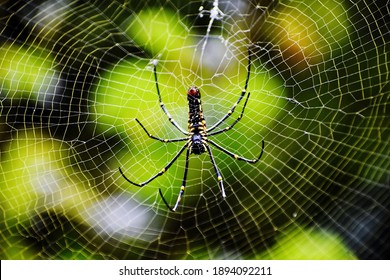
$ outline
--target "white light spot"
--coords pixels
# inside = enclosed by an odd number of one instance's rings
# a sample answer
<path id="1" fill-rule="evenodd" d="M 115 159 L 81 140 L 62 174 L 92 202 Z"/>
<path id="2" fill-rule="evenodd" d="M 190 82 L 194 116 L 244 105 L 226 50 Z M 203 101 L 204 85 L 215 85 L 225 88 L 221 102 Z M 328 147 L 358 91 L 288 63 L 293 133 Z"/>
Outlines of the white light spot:
<path id="1" fill-rule="evenodd" d="M 84 212 L 85 219 L 98 233 L 110 235 L 134 237 L 138 237 L 147 230 L 150 225 L 150 221 L 152 218 L 152 212 L 149 207 L 145 206 L 134 200 L 124 195 L 122 196 L 113 196 L 102 199 L 95 203 Z M 145 236 L 149 236 L 149 238 L 155 238 L 149 234 L 145 234 Z"/>

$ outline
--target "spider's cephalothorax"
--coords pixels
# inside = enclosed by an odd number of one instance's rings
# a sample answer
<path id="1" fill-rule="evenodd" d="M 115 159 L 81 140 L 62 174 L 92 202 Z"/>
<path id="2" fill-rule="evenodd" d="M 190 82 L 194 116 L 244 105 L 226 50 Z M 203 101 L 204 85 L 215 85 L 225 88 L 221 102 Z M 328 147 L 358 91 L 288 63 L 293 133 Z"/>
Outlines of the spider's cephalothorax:
<path id="1" fill-rule="evenodd" d="M 187 92 L 187 97 L 189 110 L 188 123 L 188 129 L 187 131 L 180 127 L 170 114 L 162 101 L 157 78 L 156 63 L 154 63 L 154 74 L 157 93 L 159 98 L 160 106 L 174 127 L 187 137 L 172 139 L 166 139 L 154 136 L 148 132 L 138 119 L 135 119 L 148 136 L 153 139 L 164 143 L 179 142 L 184 141 L 185 143 L 169 163 L 159 172 L 147 180 L 141 183 L 135 183 L 126 177 L 120 167 L 119 170 L 123 177 L 129 182 L 134 185 L 141 187 L 147 184 L 158 177 L 164 174 L 168 169 L 187 148 L 183 180 L 175 205 L 172 209 L 165 199 L 160 188 L 159 192 L 166 206 L 172 211 L 176 211 L 185 190 L 186 185 L 190 154 L 197 154 L 208 153 L 215 172 L 217 181 L 223 198 L 226 197 L 221 174 L 217 166 L 211 149 L 210 144 L 226 154 L 237 160 L 244 161 L 250 163 L 255 163 L 260 160 L 264 149 L 264 141 L 262 141 L 262 148 L 259 156 L 255 159 L 248 159 L 237 155 L 208 138 L 210 136 L 221 134 L 229 130 L 240 121 L 243 116 L 250 94 L 247 89 L 250 76 L 251 62 L 251 52 L 248 48 L 248 58 L 247 75 L 244 88 L 235 104 L 231 108 L 223 117 L 209 128 L 206 128 L 206 123 L 203 115 L 200 92 L 198 88 L 194 86 L 190 87 Z M 220 125 L 233 113 L 236 107 L 241 101 L 246 94 L 246 98 L 240 114 L 228 127 L 214 131 Z"/>
<path id="2" fill-rule="evenodd" d="M 206 136 L 206 123 L 203 114 L 201 106 L 200 90 L 196 87 L 191 87 L 187 92 L 187 96 L 189 109 L 188 126 L 189 133 L 190 137 L 190 141 L 189 145 L 190 147 L 191 153 L 196 154 L 201 154 L 205 152 L 207 143 L 205 142 Z"/>

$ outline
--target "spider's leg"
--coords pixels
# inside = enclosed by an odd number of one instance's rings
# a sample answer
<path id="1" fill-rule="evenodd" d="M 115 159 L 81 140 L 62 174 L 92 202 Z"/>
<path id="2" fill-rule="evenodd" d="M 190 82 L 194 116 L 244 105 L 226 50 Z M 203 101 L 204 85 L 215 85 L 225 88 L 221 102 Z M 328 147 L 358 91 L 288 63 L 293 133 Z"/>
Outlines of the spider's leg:
<path id="1" fill-rule="evenodd" d="M 161 189 L 159 189 L 159 192 L 161 197 L 163 201 L 169 209 L 173 212 L 175 212 L 180 202 L 185 190 L 186 183 L 188 170 L 189 160 L 189 156 L 191 152 L 190 149 L 187 149 L 185 167 L 184 174 L 181 188 L 176 202 L 174 208 L 170 207 L 163 195 Z"/>
<path id="2" fill-rule="evenodd" d="M 223 184 L 223 182 L 221 174 L 217 166 L 213 155 L 210 146 L 206 143 L 205 142 L 205 146 L 207 150 L 211 160 L 213 166 L 217 176 L 218 185 L 219 185 L 222 195 L 223 199 L 224 198 L 226 197 L 225 190 Z"/>
<path id="3" fill-rule="evenodd" d="M 157 93 L 159 98 L 160 106 L 165 114 L 166 114 L 169 120 L 174 126 L 175 127 L 184 134 L 188 135 L 187 134 L 187 131 L 180 127 L 178 124 L 172 117 L 166 108 L 162 100 L 159 88 L 158 80 L 157 75 L 156 67 L 156 63 L 153 64 L 154 75 L 156 87 Z"/>
<path id="4" fill-rule="evenodd" d="M 162 193 L 161 188 L 159 188 L 159 193 L 164 203 L 167 207 L 167 208 L 173 212 L 175 212 L 175 210 L 171 207 L 170 207 L 168 203 L 164 197 Z"/>
<path id="5" fill-rule="evenodd" d="M 219 134 L 231 129 L 232 128 L 233 128 L 235 124 L 239 122 L 242 118 L 243 117 L 245 108 L 250 95 L 250 93 L 249 91 L 245 102 L 240 115 L 239 116 L 231 125 L 223 129 L 209 133 L 210 130 L 207 130 L 207 132 L 208 136 L 213 135 Z"/>
<path id="6" fill-rule="evenodd" d="M 189 162 L 189 156 L 191 152 L 191 148 L 187 149 L 186 156 L 185 166 L 183 179 L 181 188 L 180 189 L 177 200 L 173 208 L 168 207 L 174 212 L 175 212 L 178 207 L 185 190 L 187 178 Z"/>
<path id="7" fill-rule="evenodd" d="M 156 178 L 164 174 L 168 169 L 177 159 L 188 146 L 188 145 L 190 142 L 191 141 L 187 141 L 179 151 L 169 163 L 159 172 L 155 175 L 153 176 L 149 179 L 141 183 L 136 183 L 127 178 L 122 171 L 120 167 L 119 166 L 119 170 L 121 174 L 124 178 L 125 180 L 134 185 L 140 187 L 142 187 L 150 182 Z"/>
<path id="8" fill-rule="evenodd" d="M 241 94 L 236 102 L 228 112 L 217 122 L 208 129 L 209 133 L 210 132 L 213 130 L 226 120 L 234 111 L 237 105 L 238 105 L 245 95 L 246 94 L 250 76 L 251 66 L 251 59 L 252 53 L 249 47 L 248 50 L 248 58 L 247 75 L 244 88 L 241 93 Z M 249 92 L 242 112 L 242 114 L 245 108 L 246 103 L 249 97 Z M 241 115 L 240 118 L 242 117 Z"/>
<path id="9" fill-rule="evenodd" d="M 188 140 L 188 138 L 184 138 L 170 139 L 165 139 L 157 137 L 149 133 L 147 130 L 138 119 L 135 119 L 145 132 L 150 138 L 166 143 L 175 142 L 184 141 Z"/>
<path id="10" fill-rule="evenodd" d="M 264 149 L 264 140 L 262 140 L 262 149 L 258 158 L 254 159 L 248 159 L 237 155 L 224 148 L 218 144 L 211 140 L 207 139 L 208 142 L 223 152 L 234 158 L 234 159 L 244 161 L 250 163 L 255 163 L 259 161 L 263 153 Z"/>

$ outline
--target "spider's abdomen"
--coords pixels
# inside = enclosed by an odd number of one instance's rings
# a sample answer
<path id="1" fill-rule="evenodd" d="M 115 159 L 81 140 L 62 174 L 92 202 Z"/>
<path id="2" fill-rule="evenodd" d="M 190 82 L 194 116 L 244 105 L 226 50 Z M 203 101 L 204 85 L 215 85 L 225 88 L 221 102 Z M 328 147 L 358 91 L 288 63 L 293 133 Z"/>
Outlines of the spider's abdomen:
<path id="1" fill-rule="evenodd" d="M 196 154 L 201 154 L 206 151 L 205 142 L 204 138 L 206 137 L 206 123 L 204 119 L 202 110 L 201 105 L 200 93 L 199 89 L 195 87 L 191 87 L 187 92 L 187 96 L 189 108 L 189 112 L 188 125 L 189 133 L 191 136 L 191 140 L 190 145 L 191 153 Z"/>
<path id="2" fill-rule="evenodd" d="M 201 102 L 200 93 L 199 89 L 195 87 L 191 87 L 188 91 L 187 93 L 187 97 L 189 109 L 189 117 L 188 121 L 189 125 L 190 126 L 195 128 L 196 127 L 204 121 L 201 105 Z"/>

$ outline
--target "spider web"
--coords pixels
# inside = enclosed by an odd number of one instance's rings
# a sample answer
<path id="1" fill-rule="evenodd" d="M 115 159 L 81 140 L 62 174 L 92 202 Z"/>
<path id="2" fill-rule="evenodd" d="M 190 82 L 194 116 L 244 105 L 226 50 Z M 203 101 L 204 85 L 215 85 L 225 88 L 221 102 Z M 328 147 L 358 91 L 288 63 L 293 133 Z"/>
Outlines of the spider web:
<path id="1" fill-rule="evenodd" d="M 343 1 L 339 0 L 301 1 L 244 0 L 218 1 L 112 1 L 108 3 L 69 0 L 25 1 L 0 1 L 0 82 L 1 96 L 0 137 L 1 163 L 0 167 L 1 257 L 5 259 L 227 259 L 313 259 L 388 258 L 389 244 L 390 157 L 389 152 L 389 41 L 389 1 Z M 222 174 L 227 197 L 223 199 L 208 154 L 191 155 L 186 190 L 177 212 L 171 213 L 158 194 L 159 188 L 170 205 L 175 204 L 182 182 L 185 160 L 185 153 L 161 176 L 142 188 L 129 184 L 117 171 L 120 166 L 128 178 L 138 183 L 146 180 L 161 170 L 175 155 L 185 143 L 161 143 L 150 138 L 136 122 L 135 117 L 154 135 L 169 139 L 183 137 L 160 108 L 153 75 L 153 64 L 156 65 L 162 99 L 173 118 L 186 130 L 188 118 L 186 89 L 194 84 L 201 89 L 203 111 L 209 127 L 223 117 L 237 100 L 244 86 L 247 73 L 248 47 L 253 53 L 248 90 L 251 94 L 243 117 L 232 130 L 210 137 L 228 150 L 248 158 L 255 158 L 260 154 L 262 139 L 266 143 L 261 161 L 255 164 L 237 161 L 211 146 L 218 167 Z M 243 101 L 221 127 L 229 126 L 238 117 Z"/>

